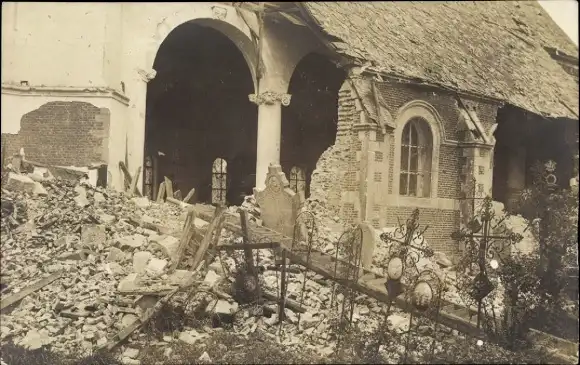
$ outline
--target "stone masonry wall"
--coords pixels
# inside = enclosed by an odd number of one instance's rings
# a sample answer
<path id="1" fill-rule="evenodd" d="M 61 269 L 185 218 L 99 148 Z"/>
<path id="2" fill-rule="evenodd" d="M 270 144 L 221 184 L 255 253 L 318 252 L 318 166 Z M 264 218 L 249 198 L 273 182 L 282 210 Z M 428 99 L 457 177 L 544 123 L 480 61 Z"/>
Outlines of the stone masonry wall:
<path id="1" fill-rule="evenodd" d="M 105 108 L 98 108 L 89 103 L 81 102 L 50 102 L 33 111 L 26 114 L 22 117 L 20 130 L 18 134 L 2 134 L 3 147 L 7 156 L 17 152 L 22 146 L 28 160 L 51 165 L 78 166 L 86 166 L 95 162 L 108 162 L 108 149 L 110 114 L 109 110 Z"/>
<path id="2" fill-rule="evenodd" d="M 429 103 L 436 109 L 442 120 L 445 133 L 445 139 L 454 142 L 462 141 L 464 127 L 457 100 L 457 95 L 437 89 L 403 83 L 386 82 L 379 84 L 379 89 L 387 107 L 392 116 L 396 118 L 398 110 L 407 103 L 414 100 L 421 100 Z M 451 233 L 460 227 L 460 210 L 454 210 L 431 208 L 419 208 L 421 226 L 430 226 L 426 233 L 426 238 L 431 247 L 452 256 L 457 255 L 457 247 L 450 237 Z M 463 149 L 457 145 L 451 144 L 441 144 L 439 148 L 438 181 L 437 198 L 448 199 L 459 199 L 461 195 L 461 176 Z M 399 219 L 403 222 L 409 217 L 415 207 L 399 206 L 391 206 L 375 199 L 373 205 L 371 222 L 375 227 L 396 225 Z M 462 96 L 465 105 L 475 110 L 484 129 L 489 132 L 492 125 L 496 122 L 497 104 L 480 100 L 467 100 Z M 398 179 L 394 172 L 395 142 L 391 134 L 387 134 L 385 138 L 388 142 L 386 150 L 388 167 L 388 177 L 382 187 L 390 194 L 397 194 L 393 189 L 394 179 Z"/>
<path id="3" fill-rule="evenodd" d="M 358 188 L 358 176 L 355 168 L 357 144 L 358 140 L 352 131 L 352 126 L 360 119 L 354 97 L 347 80 L 339 92 L 337 134 L 335 144 L 327 149 L 321 156 L 313 173 L 310 187 L 311 195 L 309 200 L 321 203 L 332 214 L 340 217 L 346 223 L 354 223 L 359 215 L 358 207 L 354 203 L 343 200 L 343 193 L 356 192 Z"/>

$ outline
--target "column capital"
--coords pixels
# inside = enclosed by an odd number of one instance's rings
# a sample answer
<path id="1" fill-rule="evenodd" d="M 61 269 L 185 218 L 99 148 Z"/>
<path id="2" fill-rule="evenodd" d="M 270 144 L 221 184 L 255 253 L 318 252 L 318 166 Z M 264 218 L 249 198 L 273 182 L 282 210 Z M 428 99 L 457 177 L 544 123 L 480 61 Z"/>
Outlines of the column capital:
<path id="1" fill-rule="evenodd" d="M 137 72 L 144 82 L 147 83 L 156 77 L 156 70 L 152 69 L 149 70 L 137 69 Z"/>
<path id="2" fill-rule="evenodd" d="M 289 106 L 291 99 L 291 95 L 289 94 L 273 92 L 274 91 L 266 91 L 259 94 L 251 94 L 248 96 L 250 101 L 258 105 L 273 105 L 277 103 L 280 103 L 285 106 Z"/>

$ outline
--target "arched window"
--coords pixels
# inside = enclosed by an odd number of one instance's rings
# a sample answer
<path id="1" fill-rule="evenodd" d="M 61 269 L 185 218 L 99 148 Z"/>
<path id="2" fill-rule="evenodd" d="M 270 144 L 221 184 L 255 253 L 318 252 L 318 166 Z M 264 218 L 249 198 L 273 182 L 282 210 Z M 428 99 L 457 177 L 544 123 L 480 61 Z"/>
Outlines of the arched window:
<path id="1" fill-rule="evenodd" d="M 406 124 L 403 130 L 401 144 L 400 177 L 399 194 L 404 196 L 421 197 L 429 197 L 431 190 L 432 160 L 433 137 L 428 122 L 422 118 L 416 117 L 409 120 Z"/>
<path id="2" fill-rule="evenodd" d="M 212 173 L 212 204 L 217 204 L 226 205 L 227 183 L 227 163 L 223 158 L 218 158 L 213 162 Z"/>
<path id="3" fill-rule="evenodd" d="M 301 192 L 305 194 L 306 182 L 306 178 L 304 169 L 300 167 L 295 166 L 291 168 L 290 174 L 290 178 L 289 183 L 290 183 L 290 187 L 293 191 L 297 193 Z"/>

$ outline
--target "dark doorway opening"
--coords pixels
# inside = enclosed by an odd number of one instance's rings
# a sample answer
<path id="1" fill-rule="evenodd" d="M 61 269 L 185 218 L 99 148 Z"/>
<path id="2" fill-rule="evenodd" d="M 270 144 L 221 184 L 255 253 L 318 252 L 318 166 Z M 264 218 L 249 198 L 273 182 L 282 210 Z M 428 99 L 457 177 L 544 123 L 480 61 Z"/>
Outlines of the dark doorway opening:
<path id="1" fill-rule="evenodd" d="M 226 193 L 226 205 L 241 205 L 244 195 L 251 195 L 255 180 L 257 132 L 257 107 L 248 101 L 248 95 L 254 92 L 254 85 L 248 65 L 241 52 L 228 37 L 213 28 L 193 23 L 184 23 L 170 33 L 159 48 L 154 64 L 157 75 L 148 85 L 147 102 L 145 156 L 153 160 L 151 199 L 155 198 L 159 186 L 165 175 L 173 181 L 173 191 L 180 190 L 184 197 L 192 188 L 196 189 L 194 201 L 204 203 L 216 203 L 212 197 L 217 189 Z M 223 179 L 219 181 L 220 187 L 215 186 L 214 162 L 220 158 L 228 164 L 224 187 Z"/>
<path id="2" fill-rule="evenodd" d="M 281 163 L 285 174 L 294 182 L 293 186 L 297 189 L 303 188 L 305 197 L 309 197 L 311 176 L 322 153 L 335 143 L 338 117 L 338 92 L 346 76 L 345 72 L 339 68 L 323 55 L 312 53 L 303 58 L 297 66 L 290 81 L 289 88 L 289 94 L 293 95 L 289 107 L 283 109 L 282 120 Z M 305 183 L 299 182 L 305 179 Z"/>

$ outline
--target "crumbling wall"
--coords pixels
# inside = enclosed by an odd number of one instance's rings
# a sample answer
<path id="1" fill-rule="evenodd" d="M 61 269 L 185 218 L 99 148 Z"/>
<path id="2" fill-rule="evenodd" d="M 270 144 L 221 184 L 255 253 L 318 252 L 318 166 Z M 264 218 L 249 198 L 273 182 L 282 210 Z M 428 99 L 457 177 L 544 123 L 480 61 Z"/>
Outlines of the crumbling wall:
<path id="1" fill-rule="evenodd" d="M 110 113 L 108 109 L 96 107 L 90 103 L 82 102 L 48 102 L 39 108 L 22 116 L 20 132 L 16 134 L 1 134 L 6 154 L 10 155 L 17 152 L 20 148 L 24 148 L 27 160 L 53 165 L 76 166 L 86 166 L 92 163 L 108 161 L 108 152 Z"/>
<path id="2" fill-rule="evenodd" d="M 327 214 L 338 217 L 346 223 L 354 223 L 359 216 L 360 208 L 352 201 L 345 197 L 345 193 L 356 192 L 358 188 L 358 181 L 356 177 L 356 152 L 358 139 L 352 131 L 352 126 L 359 120 L 359 113 L 356 108 L 354 96 L 347 79 L 339 91 L 338 100 L 338 117 L 336 142 L 322 154 L 312 174 L 310 189 L 311 194 L 308 200 L 310 203 L 315 202 L 315 210 L 317 205 L 325 209 Z"/>

